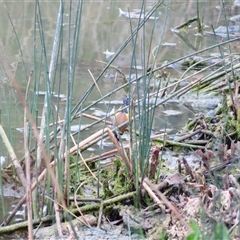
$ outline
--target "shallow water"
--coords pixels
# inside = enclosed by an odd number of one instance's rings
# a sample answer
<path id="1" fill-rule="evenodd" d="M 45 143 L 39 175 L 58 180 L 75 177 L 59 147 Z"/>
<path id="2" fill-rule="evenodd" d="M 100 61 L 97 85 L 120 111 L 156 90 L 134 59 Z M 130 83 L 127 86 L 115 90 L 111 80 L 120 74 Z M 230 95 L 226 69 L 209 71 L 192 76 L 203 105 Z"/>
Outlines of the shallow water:
<path id="1" fill-rule="evenodd" d="M 73 105 L 80 99 L 93 82 L 88 70 L 97 77 L 104 65 L 98 61 L 108 61 L 111 56 L 107 57 L 106 52 L 116 52 L 131 32 L 131 27 L 136 27 L 138 19 L 130 19 L 125 16 L 119 16 L 119 7 L 126 12 L 141 8 L 141 1 L 113 1 L 84 2 L 80 35 L 79 50 L 77 60 L 75 79 L 75 86 L 73 92 Z M 144 31 L 140 31 L 136 47 L 136 65 L 140 69 L 137 73 L 141 74 L 141 68 L 144 64 L 142 60 L 142 45 L 144 41 L 147 56 L 149 52 L 150 41 L 152 37 L 151 52 L 161 38 L 162 45 L 157 60 L 157 65 L 161 65 L 166 60 L 170 61 L 220 42 L 222 38 L 211 35 L 201 36 L 196 36 L 197 30 L 194 22 L 183 39 L 170 30 L 196 15 L 196 1 L 171 1 L 168 7 L 164 6 L 159 8 L 156 15 L 159 19 L 147 21 Z M 10 2 L 5 4 L 18 38 L 17 40 L 3 2 L 0 8 L 0 35 L 6 57 L 10 67 L 23 91 L 26 89 L 28 73 L 34 68 L 33 60 L 35 3 L 31 1 Z M 13 88 L 8 84 L 3 72 L 0 72 L 1 92 L 0 104 L 1 114 L 1 123 L 10 139 L 14 142 L 17 156 L 21 157 L 23 153 L 23 134 L 16 128 L 22 128 L 23 118 L 23 109 Z M 168 128 L 174 133 L 183 126 L 189 117 L 193 116 L 193 111 L 181 103 L 169 103 L 157 109 L 153 128 L 158 130 Z M 239 14 L 239 8 L 227 5 L 224 11 L 221 7 L 222 1 L 199 1 L 200 15 L 204 20 L 206 31 L 211 31 L 211 24 L 215 29 L 219 26 L 233 23 L 227 20 L 233 16 Z M 59 5 L 58 1 L 44 1 L 40 3 L 47 55 L 50 59 Z M 132 43 L 126 48 L 114 62 L 126 75 L 130 73 L 130 66 L 132 54 Z M 116 73 L 114 70 L 109 70 L 98 84 L 103 96 L 114 88 L 122 84 L 121 82 L 114 84 L 114 78 L 108 78 Z M 63 78 L 67 76 L 67 44 L 63 46 L 62 71 Z M 67 38 L 69 17 L 67 10 L 63 20 L 64 24 L 64 38 Z M 61 85 L 60 93 L 66 95 L 67 81 L 56 81 L 55 86 Z M 43 71 L 40 73 L 39 91 L 46 91 Z M 86 101 L 93 102 L 101 96 L 95 89 Z M 179 69 L 169 70 L 172 77 L 179 77 L 182 73 Z M 120 91 L 113 96 L 113 100 L 121 100 L 126 92 Z M 4 145 L 0 143 L 0 156 L 6 156 L 6 151 Z M 40 57 L 41 49 L 39 42 L 39 35 L 37 35 L 37 56 Z M 99 104 L 99 109 L 92 109 L 90 113 L 99 110 L 106 111 L 106 107 Z M 44 96 L 39 96 L 39 109 L 42 108 Z M 235 51 L 239 51 L 239 42 L 231 45 Z M 146 9 L 150 8 L 154 2 L 146 0 Z M 218 49 L 212 49 L 206 54 L 218 53 Z M 64 108 L 60 108 L 60 115 L 63 115 Z M 82 124 L 88 124 L 89 120 L 85 119 Z M 19 49 L 18 40 L 21 46 L 22 56 Z M 84 132 L 83 138 L 91 133 Z M 149 62 L 153 60 L 152 54 Z M 153 26 L 156 27 L 152 34 Z M 224 52 L 229 50 L 224 47 Z M 34 89 L 30 86 L 30 92 Z M 24 64 L 26 68 L 25 73 Z"/>
<path id="2" fill-rule="evenodd" d="M 125 11 L 131 11 L 141 8 L 141 3 L 136 1 L 119 2 L 111 1 L 100 1 L 98 2 L 84 2 L 79 46 L 79 54 L 77 60 L 75 79 L 75 87 L 73 91 L 73 104 L 75 104 L 90 86 L 93 82 L 88 70 L 96 77 L 100 72 L 104 65 L 97 61 L 109 61 L 104 52 L 116 52 L 123 42 L 129 36 L 131 29 L 129 17 L 119 16 L 119 8 Z M 155 23 L 155 29 L 152 36 L 152 51 L 160 39 L 164 46 L 161 47 L 157 60 L 158 66 L 165 60 L 171 61 L 185 55 L 217 43 L 222 39 L 207 35 L 203 37 L 198 37 L 193 34 L 197 33 L 195 22 L 187 32 L 183 38 L 181 38 L 170 30 L 175 27 L 196 15 L 196 6 L 195 1 L 171 1 L 168 8 L 162 6 L 158 9 L 156 14 L 157 20 L 149 20 L 146 25 L 144 34 L 140 31 L 136 47 L 136 65 L 140 67 L 144 65 L 142 61 L 142 47 L 143 39 L 145 42 L 146 55 L 147 57 L 153 27 Z M 5 4 L 18 38 L 23 55 L 23 59 L 10 21 L 2 3 L 2 8 L 0 8 L 0 19 L 1 25 L 0 34 L 6 56 L 12 70 L 15 74 L 18 83 L 24 91 L 26 86 L 28 74 L 33 68 L 34 25 L 35 3 L 31 1 L 23 1 L 19 2 L 6 2 Z M 8 135 L 14 139 L 18 148 L 23 136 L 16 128 L 22 128 L 22 119 L 23 113 L 22 108 L 14 89 L 5 84 L 1 84 L 2 98 L 0 99 L 1 115 L 1 122 Z M 208 26 L 206 30 L 211 32 L 211 24 L 216 28 L 220 25 L 225 25 L 224 14 L 228 17 L 238 14 L 238 8 L 234 8 L 231 5 L 227 6 L 225 12 L 219 8 L 221 1 L 202 1 L 199 3 L 200 11 L 200 16 L 204 17 L 204 23 Z M 46 49 L 48 57 L 50 58 L 56 24 L 58 9 L 58 1 L 53 1 L 49 2 L 41 2 L 42 23 L 44 28 L 44 36 L 46 44 Z M 131 60 L 132 50 L 132 46 L 130 43 L 119 57 L 114 61 L 114 65 L 119 67 L 126 75 L 129 74 L 129 67 Z M 114 83 L 114 78 L 104 77 L 98 84 L 103 96 L 114 88 L 122 84 Z M 63 50 L 62 67 L 62 73 L 63 77 L 67 76 L 67 40 Z M 67 3 L 63 21 L 64 25 L 64 37 L 67 36 L 68 23 L 69 19 L 68 8 Z M 39 91 L 46 91 L 43 70 L 42 70 L 39 86 Z M 101 97 L 97 91 L 93 91 L 86 101 L 91 102 Z M 61 81 L 60 94 L 66 95 L 67 81 Z M 125 91 L 120 91 L 113 96 L 113 100 L 121 100 Z M 36 38 L 37 46 L 37 55 L 40 55 L 41 50 L 39 42 L 39 34 Z M 44 96 L 39 96 L 39 114 L 40 114 L 44 98 Z M 171 70 L 171 76 L 179 76 L 179 70 Z M 146 10 L 150 8 L 154 2 L 146 1 Z M 132 27 L 136 26 L 138 21 L 137 19 L 131 19 Z M 233 43 L 235 50 L 239 49 L 238 43 Z M 110 70 L 107 74 L 111 74 L 115 75 L 116 71 Z M 218 49 L 212 49 L 208 53 L 218 52 Z M 6 81 L 2 72 L 0 80 Z M 5 150 L 4 147 L 0 147 L 0 149 L 4 154 Z M 58 82 L 55 82 L 55 90 L 57 90 Z M 63 115 L 63 109 L 60 108 L 60 115 Z M 175 44 L 175 46 L 170 44 L 165 45 L 165 42 Z M 26 73 L 23 66 L 23 60 L 26 68 Z M 177 121 L 172 123 L 174 125 L 180 123 Z M 152 54 L 149 61 L 152 62 Z M 141 75 L 141 69 L 137 71 Z M 90 120 L 84 120 L 86 124 Z"/>

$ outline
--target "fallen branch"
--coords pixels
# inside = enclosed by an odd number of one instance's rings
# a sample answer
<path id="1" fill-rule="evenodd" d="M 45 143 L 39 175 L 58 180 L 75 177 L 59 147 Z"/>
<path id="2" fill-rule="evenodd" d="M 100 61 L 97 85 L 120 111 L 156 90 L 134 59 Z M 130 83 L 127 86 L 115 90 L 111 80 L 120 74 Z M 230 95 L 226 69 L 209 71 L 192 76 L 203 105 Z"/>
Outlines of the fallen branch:
<path id="1" fill-rule="evenodd" d="M 205 146 L 197 145 L 182 143 L 175 141 L 168 140 L 164 139 L 154 139 L 153 141 L 157 143 L 165 143 L 166 148 L 168 146 L 170 146 L 183 147 L 197 149 L 205 149 Z"/>
<path id="2" fill-rule="evenodd" d="M 78 209 L 73 209 L 72 212 L 74 214 L 79 213 L 79 209 L 83 212 L 92 211 L 100 208 L 100 207 L 102 203 L 105 207 L 106 206 L 122 201 L 127 199 L 132 198 L 136 195 L 136 191 L 132 192 L 118 196 L 114 198 L 106 200 L 101 203 L 97 203 L 88 205 L 81 207 Z M 25 222 L 17 223 L 13 224 L 9 226 L 0 227 L 0 234 L 7 233 L 18 230 L 22 228 L 26 228 L 28 227 L 28 223 L 27 221 L 23 221 Z M 36 219 L 31 222 L 33 223 L 31 224 L 36 225 L 41 223 L 52 222 L 53 216 L 48 216 L 40 219 Z"/>
<path id="3" fill-rule="evenodd" d="M 189 225 L 181 215 L 177 208 L 173 206 L 171 202 L 166 198 L 166 196 L 159 191 L 156 185 L 151 182 L 148 178 L 144 178 L 144 179 L 143 183 L 147 184 L 143 186 L 145 186 L 148 185 L 158 196 L 161 200 L 174 214 L 181 223 L 189 230 L 190 230 L 190 226 Z"/>

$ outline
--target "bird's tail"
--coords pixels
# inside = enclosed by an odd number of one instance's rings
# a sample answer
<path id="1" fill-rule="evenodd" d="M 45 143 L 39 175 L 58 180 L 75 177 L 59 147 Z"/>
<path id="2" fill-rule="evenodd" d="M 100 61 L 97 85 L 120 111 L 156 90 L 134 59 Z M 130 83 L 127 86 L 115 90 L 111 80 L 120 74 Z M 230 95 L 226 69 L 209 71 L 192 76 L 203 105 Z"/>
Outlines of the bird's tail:
<path id="1" fill-rule="evenodd" d="M 114 130 L 112 131 L 117 140 L 119 141 L 119 137 L 118 133 Z"/>

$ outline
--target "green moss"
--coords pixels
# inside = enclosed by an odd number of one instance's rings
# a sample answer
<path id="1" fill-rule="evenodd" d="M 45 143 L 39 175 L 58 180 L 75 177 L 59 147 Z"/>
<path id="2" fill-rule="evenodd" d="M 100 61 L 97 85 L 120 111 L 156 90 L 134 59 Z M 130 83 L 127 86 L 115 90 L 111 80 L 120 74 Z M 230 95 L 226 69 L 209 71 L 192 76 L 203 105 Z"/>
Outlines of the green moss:
<path id="1" fill-rule="evenodd" d="M 127 192 L 131 189 L 131 183 L 130 179 L 129 179 L 125 168 L 121 160 L 118 159 L 114 161 L 114 165 L 112 168 L 102 169 L 100 173 L 100 179 L 103 184 L 103 199 L 105 199 L 109 197 Z"/>
<path id="2" fill-rule="evenodd" d="M 110 189 L 108 180 L 107 179 L 102 182 L 103 184 L 103 194 L 102 198 L 105 199 L 106 199 L 114 195 L 114 192 Z"/>
<path id="3" fill-rule="evenodd" d="M 72 164 L 75 163 L 75 159 L 74 155 L 70 155 L 69 157 L 69 161 L 71 165 Z"/>
<path id="4" fill-rule="evenodd" d="M 202 68 L 203 67 L 207 66 L 208 64 L 207 62 L 202 60 L 202 59 L 191 57 L 187 59 L 186 60 L 181 62 L 182 67 L 190 67 L 194 65 L 196 67 Z M 198 61 L 201 60 L 203 61 Z"/>
<path id="5" fill-rule="evenodd" d="M 88 166 L 91 170 L 96 169 L 97 165 L 96 167 L 97 163 L 98 162 L 92 161 L 94 162 L 88 162 L 87 164 Z"/>

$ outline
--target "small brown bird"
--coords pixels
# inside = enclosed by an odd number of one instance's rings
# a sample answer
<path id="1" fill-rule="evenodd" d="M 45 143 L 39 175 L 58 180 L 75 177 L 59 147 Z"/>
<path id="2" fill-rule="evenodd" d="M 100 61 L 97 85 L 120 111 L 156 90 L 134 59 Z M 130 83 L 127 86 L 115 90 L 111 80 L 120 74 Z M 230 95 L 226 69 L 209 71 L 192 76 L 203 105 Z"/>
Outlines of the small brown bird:
<path id="1" fill-rule="evenodd" d="M 123 103 L 122 105 L 116 113 L 114 117 L 114 126 L 119 126 L 125 122 L 129 120 L 129 107 L 131 99 L 127 96 L 123 99 Z M 118 131 L 121 136 L 126 130 L 128 126 L 128 124 L 126 124 L 118 128 Z M 113 131 L 114 134 L 117 139 L 119 140 L 119 137 L 116 131 Z"/>

